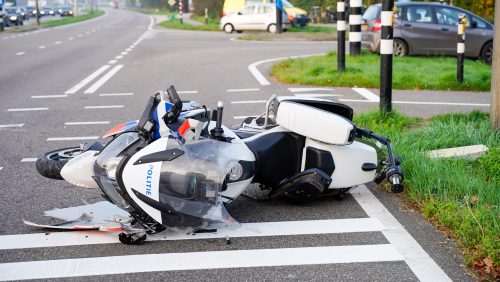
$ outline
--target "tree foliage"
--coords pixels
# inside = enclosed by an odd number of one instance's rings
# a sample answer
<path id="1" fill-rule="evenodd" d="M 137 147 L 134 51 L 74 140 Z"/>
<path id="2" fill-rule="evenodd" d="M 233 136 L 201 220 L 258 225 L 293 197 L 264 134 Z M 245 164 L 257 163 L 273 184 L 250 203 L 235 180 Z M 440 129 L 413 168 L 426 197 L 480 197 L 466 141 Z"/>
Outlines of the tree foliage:
<path id="1" fill-rule="evenodd" d="M 193 3 L 194 11 L 193 11 L 196 15 L 203 16 L 205 12 L 205 8 L 208 8 L 208 12 L 210 17 L 215 18 L 221 17 L 222 12 L 224 3 L 224 0 L 193 0 L 192 3 Z"/>

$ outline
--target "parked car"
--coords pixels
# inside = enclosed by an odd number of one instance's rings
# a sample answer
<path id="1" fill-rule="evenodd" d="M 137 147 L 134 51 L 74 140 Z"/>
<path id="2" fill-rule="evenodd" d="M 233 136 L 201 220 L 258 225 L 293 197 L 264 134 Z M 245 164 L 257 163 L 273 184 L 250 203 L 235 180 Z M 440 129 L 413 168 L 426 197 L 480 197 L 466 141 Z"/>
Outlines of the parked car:
<path id="1" fill-rule="evenodd" d="M 23 19 L 23 21 L 29 20 L 30 17 L 29 16 L 27 11 L 25 7 L 17 7 L 17 8 L 19 11 Z"/>
<path id="2" fill-rule="evenodd" d="M 276 32 L 276 6 L 272 4 L 251 4 L 238 12 L 238 13 L 222 17 L 219 27 L 227 33 L 231 33 L 234 31 L 240 32 L 246 30 L 266 30 L 272 33 Z M 285 30 L 289 28 L 290 22 L 285 14 L 283 17 L 283 29 Z"/>
<path id="3" fill-rule="evenodd" d="M 407 2 L 403 3 L 396 3 L 397 9 L 394 24 L 394 55 L 398 56 L 415 55 L 456 55 L 458 15 L 463 14 L 467 17 L 466 31 L 465 56 L 473 58 L 479 58 L 490 64 L 492 60 L 493 40 L 493 25 L 486 20 L 462 8 L 434 2 Z M 373 52 L 379 52 L 381 32 L 381 3 L 370 6 L 363 15 L 362 36 L 362 45 Z"/>
<path id="4" fill-rule="evenodd" d="M 19 9 L 15 7 L 7 7 L 5 8 L 4 8 L 8 18 L 8 26 L 16 25 L 23 25 L 23 18 Z"/>
<path id="5" fill-rule="evenodd" d="M 250 4 L 268 4 L 275 5 L 274 1 L 266 0 L 225 0 L 224 2 L 222 15 L 224 16 L 234 14 L 240 11 Z M 297 7 L 296 7 L 286 0 L 282 0 L 284 9 L 286 13 L 288 18 L 293 26 L 297 25 L 300 26 L 305 26 L 309 21 L 306 11 Z"/>
<path id="6" fill-rule="evenodd" d="M 36 7 L 28 6 L 24 9 L 26 9 L 26 12 L 28 16 L 28 18 L 35 17 L 36 13 L 35 8 Z"/>
<path id="7" fill-rule="evenodd" d="M 46 15 L 55 16 L 56 14 L 55 10 L 51 7 L 47 6 L 45 6 L 43 10 L 44 11 L 44 15 Z"/>
<path id="8" fill-rule="evenodd" d="M 64 6 L 58 9 L 58 14 L 62 17 L 69 16 L 73 16 L 73 11 L 71 7 L 67 6 Z"/>

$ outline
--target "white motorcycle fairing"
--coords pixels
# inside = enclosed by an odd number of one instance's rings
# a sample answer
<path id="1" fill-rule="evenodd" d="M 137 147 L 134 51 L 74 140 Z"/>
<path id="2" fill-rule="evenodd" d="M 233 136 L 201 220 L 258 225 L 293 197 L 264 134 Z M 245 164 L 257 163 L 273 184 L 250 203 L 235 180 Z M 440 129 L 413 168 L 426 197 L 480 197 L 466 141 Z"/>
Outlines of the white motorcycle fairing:
<path id="1" fill-rule="evenodd" d="M 97 151 L 89 150 L 75 157 L 66 163 L 63 167 L 60 173 L 64 180 L 76 186 L 88 188 L 99 188 L 96 182 L 93 178 L 94 174 L 94 166 L 96 158 Z"/>

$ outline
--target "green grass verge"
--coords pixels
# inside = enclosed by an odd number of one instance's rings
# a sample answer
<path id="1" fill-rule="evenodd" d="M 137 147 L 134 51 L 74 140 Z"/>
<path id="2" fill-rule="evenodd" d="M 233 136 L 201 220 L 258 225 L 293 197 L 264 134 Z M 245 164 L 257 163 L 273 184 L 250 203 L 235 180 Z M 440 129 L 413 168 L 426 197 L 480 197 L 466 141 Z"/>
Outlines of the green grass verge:
<path id="1" fill-rule="evenodd" d="M 99 10 L 98 11 L 94 11 L 93 14 L 88 13 L 88 14 L 79 15 L 74 17 L 70 17 L 62 18 L 57 20 L 53 20 L 44 22 L 41 22 L 40 25 L 44 27 L 52 27 L 70 24 L 95 18 L 104 14 L 104 12 Z"/>
<path id="2" fill-rule="evenodd" d="M 329 86 L 379 88 L 380 78 L 380 60 L 378 55 L 364 52 L 359 56 L 354 57 L 346 56 L 346 71 L 342 73 L 337 73 L 337 53 L 330 53 L 325 56 L 288 60 L 277 64 L 272 68 L 271 75 L 281 82 L 312 85 Z M 451 57 L 394 57 L 393 70 L 393 88 L 398 89 L 458 90 L 473 91 L 489 91 L 491 83 L 491 66 L 478 61 L 465 60 L 464 73 L 464 84 L 456 83 L 456 59 Z"/>
<path id="3" fill-rule="evenodd" d="M 155 15 L 166 15 L 171 13 L 168 9 L 164 8 L 157 8 L 143 7 L 139 8 L 135 7 L 127 7 L 127 9 L 142 13 L 146 14 Z"/>
<path id="4" fill-rule="evenodd" d="M 336 32 L 336 28 L 332 27 L 322 26 L 316 26 L 306 25 L 308 26 L 300 27 L 292 27 L 287 31 L 290 32 L 320 32 L 329 33 Z"/>
<path id="5" fill-rule="evenodd" d="M 175 19 L 173 20 L 165 21 L 160 23 L 159 25 L 164 27 L 166 28 L 177 29 L 188 30 L 209 31 L 220 31 L 218 23 L 214 23 L 214 22 L 207 24 L 209 25 L 202 24 L 204 25 L 192 25 L 185 23 L 181 24 L 179 19 Z"/>
<path id="6" fill-rule="evenodd" d="M 474 112 L 467 114 L 451 114 L 439 116 L 426 120 L 406 117 L 397 113 L 383 114 L 378 111 L 355 115 L 354 120 L 358 127 L 367 127 L 374 131 L 390 136 L 396 154 L 402 156 L 405 179 L 406 195 L 417 204 L 426 218 L 448 229 L 458 241 L 468 264 L 488 258 L 498 267 L 500 261 L 500 206 L 500 132 L 495 132 L 490 129 L 488 115 L 480 112 Z M 489 153 L 476 160 L 458 158 L 440 159 L 430 159 L 425 152 L 431 150 L 476 144 L 484 144 L 490 148 Z"/>

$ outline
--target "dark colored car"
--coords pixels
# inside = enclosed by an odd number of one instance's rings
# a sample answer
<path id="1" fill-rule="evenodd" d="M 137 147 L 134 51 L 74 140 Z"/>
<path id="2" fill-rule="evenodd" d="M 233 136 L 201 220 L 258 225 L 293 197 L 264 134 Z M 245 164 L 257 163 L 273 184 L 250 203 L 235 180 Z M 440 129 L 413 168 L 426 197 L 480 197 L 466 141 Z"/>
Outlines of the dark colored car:
<path id="1" fill-rule="evenodd" d="M 35 17 L 36 13 L 35 11 L 35 7 L 28 6 L 24 9 L 26 9 L 26 12 L 29 18 Z"/>
<path id="2" fill-rule="evenodd" d="M 5 12 L 7 15 L 8 20 L 8 24 L 5 26 L 19 25 L 23 25 L 23 15 L 22 17 L 21 12 L 18 8 L 12 7 L 8 7 L 4 8 Z"/>
<path id="3" fill-rule="evenodd" d="M 58 14 L 62 17 L 69 16 L 73 16 L 73 11 L 71 7 L 65 6 L 63 7 L 58 9 Z"/>
<path id="4" fill-rule="evenodd" d="M 404 3 L 396 3 L 397 9 L 394 24 L 394 55 L 398 56 L 415 55 L 457 55 L 457 30 L 459 14 L 464 14 L 467 19 L 466 29 L 465 56 L 472 58 L 479 58 L 490 64 L 492 60 L 493 38 L 493 25 L 486 20 L 462 8 L 434 2 L 408 2 Z M 381 31 L 381 3 L 370 6 L 363 15 L 362 36 L 362 45 L 373 52 L 379 52 Z"/>
<path id="5" fill-rule="evenodd" d="M 45 6 L 43 10 L 44 11 L 44 15 L 49 16 L 49 15 L 51 16 L 55 16 L 56 14 L 55 10 L 52 8 L 48 6 Z"/>

